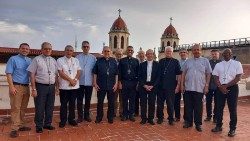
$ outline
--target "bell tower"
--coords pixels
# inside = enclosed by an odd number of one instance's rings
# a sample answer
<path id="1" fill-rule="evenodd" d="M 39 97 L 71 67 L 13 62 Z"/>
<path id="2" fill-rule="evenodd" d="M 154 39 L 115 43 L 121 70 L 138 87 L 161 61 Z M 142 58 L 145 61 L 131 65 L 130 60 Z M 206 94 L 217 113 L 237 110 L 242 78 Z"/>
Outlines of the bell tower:
<path id="1" fill-rule="evenodd" d="M 109 34 L 109 46 L 113 52 L 119 48 L 123 50 L 123 52 L 124 54 L 126 50 L 128 45 L 129 45 L 129 37 L 130 33 L 129 32 L 126 24 L 122 18 L 121 17 L 121 11 L 119 8 L 118 13 L 119 11 L 119 15 L 118 17 L 114 22 L 108 34 Z"/>

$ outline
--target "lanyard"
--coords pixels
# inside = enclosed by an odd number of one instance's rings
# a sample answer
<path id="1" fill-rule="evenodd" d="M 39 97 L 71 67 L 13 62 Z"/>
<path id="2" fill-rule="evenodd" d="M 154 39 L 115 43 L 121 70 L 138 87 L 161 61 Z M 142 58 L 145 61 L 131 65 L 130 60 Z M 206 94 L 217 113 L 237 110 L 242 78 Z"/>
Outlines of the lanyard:
<path id="1" fill-rule="evenodd" d="M 72 72 L 72 70 L 71 70 L 74 65 L 72 57 L 69 59 L 70 61 L 67 60 L 67 57 L 64 58 L 66 65 L 67 65 L 69 74 L 73 73 Z"/>

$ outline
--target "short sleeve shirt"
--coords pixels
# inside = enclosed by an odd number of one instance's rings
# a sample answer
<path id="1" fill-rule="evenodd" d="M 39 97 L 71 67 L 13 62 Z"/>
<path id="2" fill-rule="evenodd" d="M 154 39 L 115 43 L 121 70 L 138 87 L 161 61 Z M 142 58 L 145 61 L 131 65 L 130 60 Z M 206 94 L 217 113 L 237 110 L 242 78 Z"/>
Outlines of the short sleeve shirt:
<path id="1" fill-rule="evenodd" d="M 58 70 L 63 71 L 64 75 L 65 74 L 72 79 L 74 79 L 77 74 L 77 71 L 81 70 L 81 67 L 80 67 L 78 59 L 74 58 L 75 57 L 68 58 L 64 56 L 65 57 L 62 57 L 57 60 L 57 64 Z M 59 77 L 59 89 L 68 90 L 74 89 L 78 89 L 79 87 L 79 80 L 78 80 L 76 85 L 74 87 L 70 86 L 70 83 L 66 80 L 62 79 L 64 78 Z"/>
<path id="2" fill-rule="evenodd" d="M 212 74 L 219 77 L 219 80 L 221 84 L 227 84 L 233 80 L 234 78 L 235 80 L 236 75 L 241 74 L 243 74 L 243 70 L 242 65 L 239 61 L 236 61 L 231 59 L 228 61 L 223 61 L 219 63 L 216 64 Z"/>
<path id="3" fill-rule="evenodd" d="M 208 59 L 203 57 L 198 57 L 200 58 L 191 58 L 187 60 L 183 67 L 183 72 L 185 72 L 186 73 L 185 78 L 185 90 L 188 91 L 193 91 L 201 93 L 203 93 L 206 82 L 206 74 L 211 74 L 212 72 L 212 70 Z"/>
<path id="4" fill-rule="evenodd" d="M 13 82 L 15 82 L 23 84 L 29 84 L 29 75 L 27 69 L 31 62 L 31 59 L 25 56 L 18 54 L 20 55 L 13 56 L 8 60 L 5 72 L 7 74 L 11 74 L 12 76 Z"/>
<path id="5" fill-rule="evenodd" d="M 30 65 L 27 70 L 30 72 L 35 74 L 35 80 L 37 83 L 46 84 L 53 84 L 55 83 L 55 79 L 58 74 L 57 69 L 57 63 L 55 59 L 50 56 L 39 55 L 33 59 L 31 64 Z"/>

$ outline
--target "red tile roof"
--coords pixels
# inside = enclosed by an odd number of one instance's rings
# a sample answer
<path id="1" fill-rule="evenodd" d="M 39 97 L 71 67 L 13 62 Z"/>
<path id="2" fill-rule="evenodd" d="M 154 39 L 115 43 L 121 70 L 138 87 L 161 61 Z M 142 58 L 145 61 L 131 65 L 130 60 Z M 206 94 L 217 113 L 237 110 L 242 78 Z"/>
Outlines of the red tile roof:
<path id="1" fill-rule="evenodd" d="M 19 53 L 18 48 L 2 47 L 0 47 L 0 54 L 8 54 L 10 55 L 17 54 Z M 30 56 L 36 56 L 41 54 L 41 50 L 39 49 L 30 49 L 29 57 Z M 53 50 L 52 52 L 52 56 L 57 57 L 64 56 L 64 51 Z M 92 54 L 96 57 L 101 57 L 102 55 L 98 53 L 90 53 Z M 82 52 L 75 52 L 75 55 L 77 55 L 81 53 Z"/>

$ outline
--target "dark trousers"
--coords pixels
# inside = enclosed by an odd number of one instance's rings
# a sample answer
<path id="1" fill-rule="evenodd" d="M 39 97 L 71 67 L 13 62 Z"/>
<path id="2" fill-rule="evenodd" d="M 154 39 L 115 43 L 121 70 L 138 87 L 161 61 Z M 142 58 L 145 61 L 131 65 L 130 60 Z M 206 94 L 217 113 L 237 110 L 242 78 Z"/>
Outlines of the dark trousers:
<path id="1" fill-rule="evenodd" d="M 136 85 L 138 84 L 132 81 L 128 81 L 128 82 L 122 84 L 122 91 L 123 107 L 123 116 L 126 117 L 133 117 L 134 115 L 135 104 L 136 90 Z"/>
<path id="2" fill-rule="evenodd" d="M 163 112 L 164 108 L 164 104 L 166 100 L 167 107 L 168 119 L 169 121 L 173 121 L 175 119 L 173 118 L 174 108 L 175 92 L 174 90 L 160 90 L 159 94 L 158 92 L 157 101 L 157 118 L 162 120 L 163 118 L 164 120 L 164 114 Z"/>
<path id="3" fill-rule="evenodd" d="M 230 115 L 230 121 L 229 126 L 230 124 L 230 129 L 234 130 L 236 129 L 237 121 L 237 103 L 239 90 L 238 85 L 235 85 L 228 88 L 229 92 L 230 93 L 226 94 L 220 93 L 222 92 L 218 90 L 216 94 L 217 94 L 217 125 L 218 127 L 222 127 L 223 113 L 225 105 L 226 99 Z"/>
<path id="4" fill-rule="evenodd" d="M 43 126 L 47 126 L 51 125 L 52 121 L 54 107 L 55 95 L 55 85 L 48 85 L 37 83 L 36 82 L 37 95 L 34 99 L 35 109 L 35 118 L 34 120 L 37 128 L 42 128 Z"/>
<path id="5" fill-rule="evenodd" d="M 135 114 L 138 115 L 139 115 L 140 103 L 140 93 L 137 89 L 135 99 Z"/>
<path id="6" fill-rule="evenodd" d="M 181 100 L 181 93 L 177 93 L 176 95 L 175 93 L 175 97 L 174 108 L 175 118 L 180 119 L 181 113 L 180 115 L 181 102 L 180 104 Z"/>
<path id="7" fill-rule="evenodd" d="M 206 108 L 207 116 L 208 118 L 212 118 L 212 104 L 214 98 L 214 102 L 213 115 L 213 119 L 216 119 L 217 108 L 216 95 L 217 97 L 216 92 L 216 90 L 209 89 L 209 91 L 207 95 L 206 96 Z"/>
<path id="8" fill-rule="evenodd" d="M 98 120 L 102 120 L 103 116 L 103 105 L 106 94 L 107 94 L 108 103 L 108 107 L 107 116 L 108 120 L 112 120 L 114 116 L 114 112 L 115 96 L 115 92 L 114 94 L 113 90 L 101 90 L 97 91 L 97 97 L 98 101 L 97 106 L 97 114 L 96 119 Z"/>
<path id="9" fill-rule="evenodd" d="M 75 102 L 77 94 L 78 89 L 73 89 L 75 90 L 60 90 L 60 104 L 61 102 L 60 111 L 60 119 L 61 123 L 65 124 L 67 122 L 67 118 L 69 123 L 70 122 L 71 122 L 75 120 Z M 68 114 L 68 117 L 67 116 Z"/>
<path id="10" fill-rule="evenodd" d="M 143 88 L 141 88 L 140 93 L 140 97 L 141 113 L 141 119 L 145 119 L 152 120 L 154 119 L 155 110 L 155 106 L 156 94 L 155 90 L 149 91 L 147 91 Z M 148 113 L 148 117 L 147 115 Z"/>
<path id="11" fill-rule="evenodd" d="M 184 109 L 183 116 L 184 122 L 186 122 L 187 116 L 187 112 L 186 99 L 187 101 L 186 95 L 187 94 L 183 93 L 183 97 Z"/>
<path id="12" fill-rule="evenodd" d="M 92 95 L 93 88 L 92 86 L 88 86 L 80 85 L 80 88 L 77 95 L 77 107 L 78 115 L 78 119 L 83 119 L 83 99 L 85 96 L 84 112 L 84 118 L 86 118 L 90 116 L 90 111 L 89 113 L 90 108 L 90 104 Z"/>
<path id="13" fill-rule="evenodd" d="M 185 103 L 186 109 L 187 110 L 186 113 L 186 119 L 185 121 L 189 124 L 193 124 L 193 120 L 195 124 L 197 126 L 203 125 L 202 124 L 202 118 L 203 104 L 203 100 L 202 102 L 203 96 L 205 94 L 193 91 L 186 91 L 185 94 L 186 99 Z"/>

